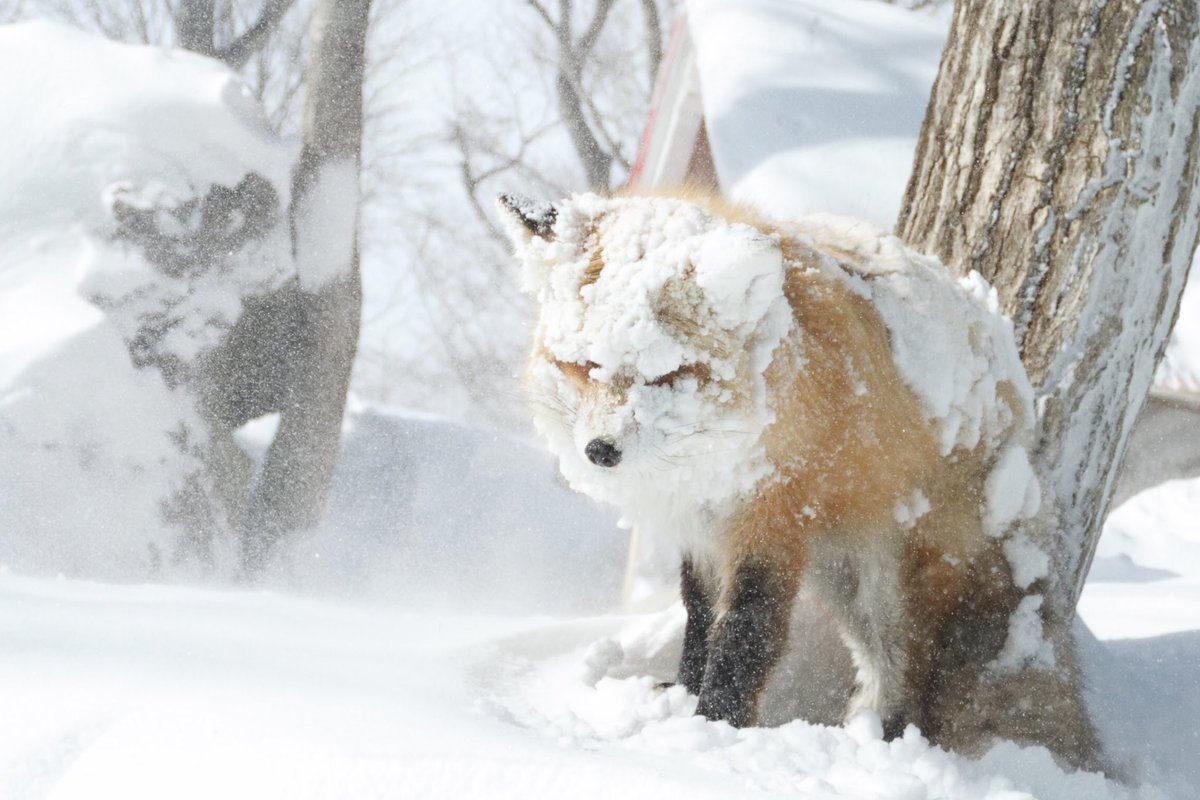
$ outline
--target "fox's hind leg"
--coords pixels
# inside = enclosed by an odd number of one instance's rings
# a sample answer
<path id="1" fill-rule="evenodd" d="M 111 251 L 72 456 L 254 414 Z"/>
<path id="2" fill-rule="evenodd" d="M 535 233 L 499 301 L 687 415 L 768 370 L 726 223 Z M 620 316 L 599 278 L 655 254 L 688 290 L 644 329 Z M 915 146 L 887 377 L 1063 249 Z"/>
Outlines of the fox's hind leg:
<path id="1" fill-rule="evenodd" d="M 899 578 L 894 564 L 862 564 L 856 577 L 855 596 L 843 616 L 843 637 L 849 647 L 856 672 L 856 689 L 849 702 L 846 714 L 847 719 L 862 709 L 871 709 L 877 712 L 882 720 L 884 737 L 889 740 L 900 735 L 909 722 L 919 723 L 919 695 L 909 683 L 910 654 L 907 645 L 906 627 L 910 624 L 905 603 L 900 591 Z"/>
<path id="2" fill-rule="evenodd" d="M 901 580 L 898 548 L 887 547 L 877 538 L 869 543 L 859 541 L 846 548 L 844 539 L 832 547 L 817 549 L 813 572 L 814 586 L 826 604 L 835 614 L 856 671 L 856 685 L 845 714 L 847 720 L 863 708 L 878 712 L 883 724 L 885 738 L 891 739 L 901 734 L 908 722 L 919 724 L 920 690 L 912 683 L 909 628 L 912 623 Z"/>
<path id="3" fill-rule="evenodd" d="M 876 711 L 881 718 L 885 740 L 899 737 L 909 722 L 925 729 L 926 701 L 931 669 L 941 643 L 941 629 L 961 600 L 963 566 L 953 559 L 947 559 L 940 550 L 911 546 L 897 549 L 873 547 L 855 551 L 831 562 L 837 566 L 826 570 L 822 588 L 835 594 L 831 604 L 838 609 L 843 636 L 856 669 L 856 689 L 847 707 L 846 720 L 864 708 Z"/>

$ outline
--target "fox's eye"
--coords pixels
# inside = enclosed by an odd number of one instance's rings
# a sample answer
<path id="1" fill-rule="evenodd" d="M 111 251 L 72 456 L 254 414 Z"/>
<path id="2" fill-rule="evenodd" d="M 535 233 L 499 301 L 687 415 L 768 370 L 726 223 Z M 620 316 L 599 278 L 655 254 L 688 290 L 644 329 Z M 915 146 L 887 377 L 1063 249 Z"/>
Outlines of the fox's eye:
<path id="1" fill-rule="evenodd" d="M 555 361 L 555 366 L 570 380 L 574 383 L 581 386 L 586 384 L 589 380 L 589 375 L 592 370 L 600 366 L 594 362 L 585 362 L 581 364 L 573 362 Z"/>
<path id="2" fill-rule="evenodd" d="M 677 380 L 690 376 L 696 378 L 699 383 L 707 382 L 710 372 L 704 364 L 693 364 L 691 365 L 684 365 L 671 372 L 665 374 L 647 382 L 651 386 L 673 386 Z"/>

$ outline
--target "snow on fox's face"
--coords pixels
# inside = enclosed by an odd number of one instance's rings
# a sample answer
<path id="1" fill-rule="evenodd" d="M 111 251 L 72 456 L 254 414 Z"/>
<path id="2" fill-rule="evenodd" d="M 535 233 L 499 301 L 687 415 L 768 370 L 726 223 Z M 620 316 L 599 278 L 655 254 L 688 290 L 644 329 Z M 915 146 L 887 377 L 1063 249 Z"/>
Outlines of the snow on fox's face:
<path id="1" fill-rule="evenodd" d="M 598 498 L 626 506 L 647 493 L 676 492 L 705 503 L 719 503 L 751 488 L 770 471 L 758 439 L 771 420 L 764 374 L 773 350 L 790 328 L 791 313 L 783 293 L 784 260 L 777 241 L 750 226 L 727 222 L 692 204 L 668 198 L 606 198 L 582 194 L 554 206 L 502 198 L 501 203 L 519 258 L 523 261 L 525 288 L 539 299 L 540 313 L 528 372 L 537 427 L 559 457 L 561 471 L 574 487 Z"/>

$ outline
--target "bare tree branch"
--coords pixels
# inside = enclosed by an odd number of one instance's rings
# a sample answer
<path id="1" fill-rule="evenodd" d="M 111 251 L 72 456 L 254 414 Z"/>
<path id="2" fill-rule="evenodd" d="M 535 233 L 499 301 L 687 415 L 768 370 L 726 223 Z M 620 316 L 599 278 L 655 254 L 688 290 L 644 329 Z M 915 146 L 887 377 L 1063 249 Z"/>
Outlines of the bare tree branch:
<path id="1" fill-rule="evenodd" d="M 232 42 L 216 52 L 215 56 L 236 69 L 243 67 L 254 53 L 262 48 L 265 41 L 278 26 L 280 22 L 293 5 L 295 0 L 268 0 L 256 22 Z"/>
<path id="2" fill-rule="evenodd" d="M 652 90 L 656 80 L 663 55 L 663 39 L 661 18 L 656 0 L 641 0 L 645 22 L 645 38 L 648 60 L 649 85 Z"/>
<path id="3" fill-rule="evenodd" d="M 544 7 L 536 0 L 526 0 L 527 4 L 537 13 L 550 29 L 557 34 L 558 30 L 558 26 L 550 16 Z"/>
<path id="4" fill-rule="evenodd" d="M 559 29 L 564 40 L 568 43 L 572 40 L 571 27 L 571 19 L 573 4 L 573 0 L 559 0 Z"/>
<path id="5" fill-rule="evenodd" d="M 134 16 L 140 41 L 147 44 L 151 43 L 154 39 L 150 23 L 150 14 L 142 1 L 138 0 L 134 5 Z"/>
<path id="6" fill-rule="evenodd" d="M 622 152 L 620 144 L 612 134 L 604 123 L 602 114 L 595 104 L 593 97 L 589 93 L 581 92 L 582 96 L 586 99 L 586 105 L 591 117 L 591 127 L 598 131 L 607 146 L 607 150 L 613 160 L 617 161 L 626 171 L 631 169 L 632 165 Z"/>
<path id="7" fill-rule="evenodd" d="M 24 0 L 6 0 L 0 4 L 0 24 L 6 24 L 16 20 L 22 16 L 24 8 Z"/>
<path id="8" fill-rule="evenodd" d="M 574 59 L 581 69 L 602 31 L 615 0 L 598 0 L 594 16 L 584 34 L 574 48 Z"/>
<path id="9" fill-rule="evenodd" d="M 560 114 L 574 148 L 584 168 L 589 188 L 596 191 L 608 191 L 613 155 L 603 147 L 588 122 L 584 110 L 587 99 L 582 89 L 581 76 L 588 57 L 603 29 L 615 0 L 598 0 L 591 22 L 579 42 L 574 42 L 570 32 L 572 0 L 559 0 L 559 18 L 556 22 L 538 0 L 525 0 L 555 35 L 558 43 L 555 88 Z"/>
<path id="10" fill-rule="evenodd" d="M 459 166 L 460 180 L 473 211 L 481 224 L 496 243 L 506 248 L 509 240 L 494 223 L 479 196 L 483 183 L 496 176 L 523 167 L 529 147 L 551 129 L 550 125 L 544 126 L 530 134 L 522 134 L 516 155 L 504 156 L 488 148 L 479 148 L 480 151 L 497 159 L 497 163 L 477 173 L 473 167 L 472 158 L 476 148 L 463 125 L 456 124 L 452 129 L 451 139 L 460 153 Z"/>

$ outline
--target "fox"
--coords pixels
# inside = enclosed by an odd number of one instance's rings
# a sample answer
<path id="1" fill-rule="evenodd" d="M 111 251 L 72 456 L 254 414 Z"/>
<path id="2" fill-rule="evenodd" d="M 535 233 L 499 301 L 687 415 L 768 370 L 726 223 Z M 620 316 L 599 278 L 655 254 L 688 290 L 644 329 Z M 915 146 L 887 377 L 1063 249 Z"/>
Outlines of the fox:
<path id="1" fill-rule="evenodd" d="M 1076 766 L 1093 764 L 1099 746 L 1083 705 L 1072 639 L 1042 608 L 1037 590 L 1048 578 L 1044 555 L 1020 530 L 1041 508 L 1041 490 L 1026 453 L 1035 431 L 1032 392 L 1007 321 L 980 277 L 957 281 L 942 264 L 859 221 L 822 215 L 781 222 L 710 196 L 681 193 L 657 196 L 580 194 L 552 203 L 501 194 L 497 205 L 538 314 L 524 377 L 532 402 L 534 424 L 572 488 L 615 506 L 636 525 L 679 548 L 681 600 L 686 614 L 677 682 L 697 698 L 697 714 L 739 727 L 756 724 L 759 696 L 786 648 L 792 608 L 803 596 L 830 615 L 850 653 L 856 676 L 844 718 L 873 710 L 890 741 L 912 724 L 936 743 L 976 752 L 996 735 L 1044 744 Z M 1030 664 L 1042 658 L 1036 703 L 1017 702 L 1031 672 L 995 677 L 981 690 L 969 664 Z M 1044 638 L 1020 636 L 1017 613 Z"/>

